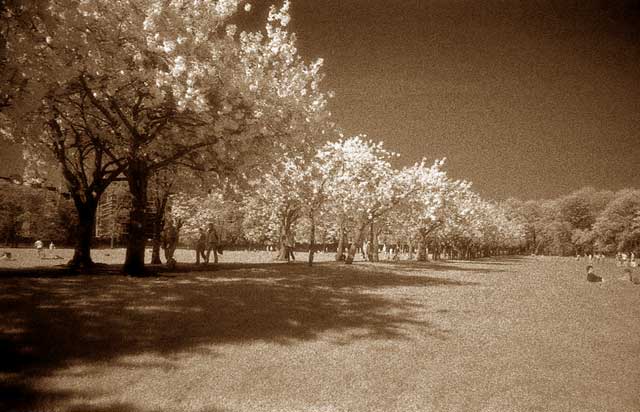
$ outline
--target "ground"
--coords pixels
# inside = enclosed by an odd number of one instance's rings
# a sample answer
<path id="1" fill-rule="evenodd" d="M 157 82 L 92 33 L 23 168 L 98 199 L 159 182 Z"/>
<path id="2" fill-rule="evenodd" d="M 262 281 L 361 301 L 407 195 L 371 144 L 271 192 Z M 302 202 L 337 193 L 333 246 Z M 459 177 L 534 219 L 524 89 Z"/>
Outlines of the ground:
<path id="1" fill-rule="evenodd" d="M 319 256 L 324 261 L 311 268 L 303 264 L 271 263 L 267 252 L 225 252 L 221 266 L 184 273 L 164 273 L 152 278 L 135 278 L 113 275 L 48 276 L 45 271 L 36 276 L 0 273 L 0 319 L 0 411 L 146 412 L 157 411 L 213 412 L 305 411 L 640 411 L 640 287 L 618 279 L 624 272 L 611 262 L 595 264 L 596 272 L 609 280 L 601 285 L 585 282 L 585 261 L 547 257 L 513 257 L 490 260 L 431 263 L 405 262 L 372 264 L 360 262 L 350 266 L 329 262 L 331 255 Z M 121 251 L 95 251 L 96 261 L 119 260 Z M 23 250 L 23 260 L 36 251 Z M 0 269 L 17 262 L 0 262 Z M 247 260 L 252 264 L 227 263 Z"/>

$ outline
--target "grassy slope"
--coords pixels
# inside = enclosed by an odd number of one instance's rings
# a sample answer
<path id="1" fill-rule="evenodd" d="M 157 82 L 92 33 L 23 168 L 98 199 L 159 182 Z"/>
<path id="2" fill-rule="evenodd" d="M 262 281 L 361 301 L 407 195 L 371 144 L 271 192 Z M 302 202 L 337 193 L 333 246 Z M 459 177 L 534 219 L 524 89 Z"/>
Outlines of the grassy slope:
<path id="1" fill-rule="evenodd" d="M 479 411 L 640 411 L 640 287 L 621 280 L 589 285 L 584 280 L 584 262 L 549 257 L 438 264 L 359 264 L 349 267 L 326 262 L 311 268 L 298 264 L 223 265 L 210 272 L 185 273 L 150 279 L 90 276 L 54 278 L 3 278 L 0 299 L 0 358 L 5 360 L 0 372 L 5 410 L 93 411 Z M 598 273 L 608 277 L 621 276 L 621 269 L 606 264 L 595 267 Z M 224 255 L 228 261 L 249 257 L 238 252 Z M 250 260 L 266 260 L 268 254 L 251 254 Z"/>

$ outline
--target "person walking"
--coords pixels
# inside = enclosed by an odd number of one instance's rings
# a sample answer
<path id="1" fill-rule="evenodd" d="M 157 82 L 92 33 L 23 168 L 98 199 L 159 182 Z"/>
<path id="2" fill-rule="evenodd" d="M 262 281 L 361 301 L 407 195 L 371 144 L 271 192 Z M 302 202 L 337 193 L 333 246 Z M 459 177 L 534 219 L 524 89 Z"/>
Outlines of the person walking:
<path id="1" fill-rule="evenodd" d="M 204 260 L 206 264 L 206 258 L 205 253 L 207 237 L 205 232 L 203 228 L 199 228 L 198 238 L 196 242 L 196 264 L 200 264 L 200 259 L 202 256 L 203 262 Z"/>
<path id="2" fill-rule="evenodd" d="M 38 257 L 40 258 L 44 258 L 44 254 L 43 243 L 39 238 L 34 244 L 35 248 L 36 248 Z"/>

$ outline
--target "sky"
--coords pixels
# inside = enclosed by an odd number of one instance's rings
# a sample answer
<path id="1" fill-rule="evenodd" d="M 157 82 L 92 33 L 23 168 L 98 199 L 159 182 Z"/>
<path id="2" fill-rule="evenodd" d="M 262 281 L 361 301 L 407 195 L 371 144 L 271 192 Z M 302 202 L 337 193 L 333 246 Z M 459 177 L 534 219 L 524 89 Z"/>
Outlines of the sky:
<path id="1" fill-rule="evenodd" d="M 337 93 L 332 103 L 333 116 L 348 134 L 363 133 L 401 154 L 401 164 L 410 164 L 422 158 L 432 159 L 446 157 L 450 176 L 474 181 L 474 188 L 487 198 L 502 199 L 515 196 L 523 199 L 556 197 L 586 186 L 615 190 L 626 187 L 640 187 L 640 1 L 575 1 L 367 0 L 296 0 L 291 4 L 292 30 L 298 34 L 300 53 L 307 58 L 324 57 L 327 87 Z"/>
<path id="2" fill-rule="evenodd" d="M 585 186 L 615 190 L 627 187 L 640 187 L 640 1 L 566 0 L 292 0 L 290 10 L 292 19 L 289 29 L 297 34 L 299 53 L 306 59 L 324 58 L 325 88 L 336 92 L 330 106 L 334 119 L 348 135 L 364 133 L 374 140 L 383 140 L 388 148 L 401 154 L 397 167 L 411 164 L 424 157 L 431 161 L 446 156 L 448 173 L 453 177 L 470 180 L 481 195 L 496 200 L 514 197 L 529 199 L 558 197 Z M 269 1 L 254 1 L 248 22 L 264 21 Z M 2 158 L 11 160 L 18 155 L 5 148 Z M 11 165 L 10 161 L 0 163 L 0 171 Z"/>

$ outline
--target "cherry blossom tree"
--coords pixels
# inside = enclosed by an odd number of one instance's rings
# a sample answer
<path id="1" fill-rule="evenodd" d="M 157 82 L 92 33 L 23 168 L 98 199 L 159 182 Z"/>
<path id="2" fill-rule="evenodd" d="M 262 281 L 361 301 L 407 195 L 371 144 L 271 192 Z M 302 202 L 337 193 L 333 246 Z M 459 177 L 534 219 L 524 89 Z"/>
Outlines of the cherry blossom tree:
<path id="1" fill-rule="evenodd" d="M 334 213 L 340 217 L 339 244 L 336 259 L 341 260 L 345 243 L 344 239 L 347 225 L 350 223 L 354 225 L 354 238 L 344 259 L 346 263 L 352 263 L 357 249 L 363 242 L 366 228 L 376 219 L 388 211 L 395 202 L 401 197 L 400 190 L 394 177 L 396 173 L 389 161 L 392 157 L 397 155 L 385 149 L 382 142 L 377 143 L 367 140 L 365 136 L 358 135 L 350 138 L 328 143 L 321 149 L 318 155 L 319 159 L 327 164 L 323 165 L 325 175 L 329 176 L 326 186 L 326 192 L 330 194 L 330 207 L 334 208 Z"/>
<path id="2" fill-rule="evenodd" d="M 297 55 L 294 38 L 284 30 L 289 20 L 287 1 L 281 9 L 271 8 L 265 33 L 236 33 L 236 28 L 228 23 L 242 2 L 235 0 L 213 2 L 144 0 L 113 3 L 103 0 L 77 2 L 77 7 L 68 7 L 70 2 L 50 0 L 45 7 L 33 7 L 32 24 L 29 28 L 16 25 L 8 42 L 8 54 L 24 65 L 23 75 L 30 87 L 18 109 L 3 117 L 15 121 L 24 110 L 34 113 L 34 126 L 49 125 L 47 136 L 22 134 L 20 138 L 38 153 L 53 152 L 58 162 L 64 165 L 69 146 L 79 139 L 78 170 L 93 162 L 91 175 L 98 178 L 75 191 L 94 194 L 84 209 L 92 209 L 106 185 L 122 173 L 128 182 L 132 199 L 125 271 L 132 274 L 143 274 L 145 237 L 144 232 L 149 178 L 158 170 L 175 165 L 216 170 L 222 158 L 231 162 L 259 141 L 271 142 L 287 135 L 285 127 L 295 121 L 311 122 L 325 108 L 326 96 L 319 92 L 321 60 L 307 65 Z M 86 180 L 64 172 L 66 180 Z M 81 216 L 91 226 L 92 215 Z"/>

